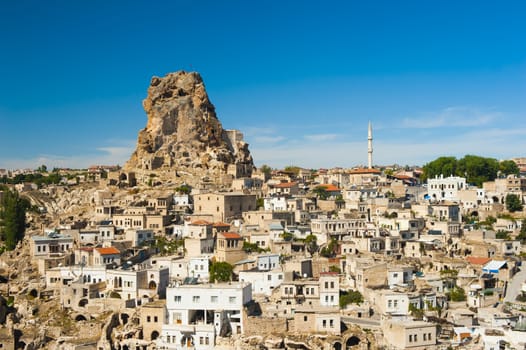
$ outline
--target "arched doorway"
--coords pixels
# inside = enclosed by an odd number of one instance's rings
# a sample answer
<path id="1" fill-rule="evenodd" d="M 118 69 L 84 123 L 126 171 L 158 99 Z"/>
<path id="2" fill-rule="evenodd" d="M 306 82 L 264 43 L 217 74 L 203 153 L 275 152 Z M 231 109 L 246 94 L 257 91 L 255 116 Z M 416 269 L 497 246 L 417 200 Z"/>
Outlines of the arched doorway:
<path id="1" fill-rule="evenodd" d="M 152 341 L 157 339 L 159 337 L 159 333 L 157 331 L 153 331 L 151 334 L 151 339 Z"/>
<path id="2" fill-rule="evenodd" d="M 81 307 L 85 307 L 88 303 L 88 299 L 81 299 L 79 302 L 78 306 Z"/>
<path id="3" fill-rule="evenodd" d="M 360 343 L 360 339 L 359 338 L 355 336 L 351 336 L 346 342 L 346 347 L 349 347 L 358 345 Z"/>
<path id="4" fill-rule="evenodd" d="M 84 315 L 80 314 L 75 317 L 75 321 L 87 321 L 87 319 Z"/>
<path id="5" fill-rule="evenodd" d="M 333 349 L 336 350 L 341 350 L 342 348 L 342 344 L 339 342 L 335 342 L 333 345 Z"/>
<path id="6" fill-rule="evenodd" d="M 123 325 L 126 325 L 129 319 L 129 315 L 124 313 L 122 313 L 121 316 L 121 318 Z"/>
<path id="7" fill-rule="evenodd" d="M 158 287 L 157 286 L 156 282 L 152 280 L 152 281 L 149 282 L 149 288 L 150 290 L 154 290 Z"/>

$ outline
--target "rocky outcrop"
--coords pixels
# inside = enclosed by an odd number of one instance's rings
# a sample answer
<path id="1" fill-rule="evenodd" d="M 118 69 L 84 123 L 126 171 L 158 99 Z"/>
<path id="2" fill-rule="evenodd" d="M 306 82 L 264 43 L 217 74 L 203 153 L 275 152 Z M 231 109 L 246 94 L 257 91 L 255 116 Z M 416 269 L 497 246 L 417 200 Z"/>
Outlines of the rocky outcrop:
<path id="1" fill-rule="evenodd" d="M 215 113 L 215 108 L 208 98 L 203 81 L 198 73 L 180 71 L 175 73 L 171 73 L 162 78 L 153 77 L 143 106 L 148 118 L 146 127 L 139 132 L 136 149 L 125 166 L 126 170 L 157 177 L 162 174 L 180 177 L 189 177 L 189 183 L 194 178 L 202 180 L 206 178 L 213 179 L 229 174 L 235 177 L 250 175 L 254 167 L 251 155 L 241 133 L 235 130 L 224 130 Z"/>

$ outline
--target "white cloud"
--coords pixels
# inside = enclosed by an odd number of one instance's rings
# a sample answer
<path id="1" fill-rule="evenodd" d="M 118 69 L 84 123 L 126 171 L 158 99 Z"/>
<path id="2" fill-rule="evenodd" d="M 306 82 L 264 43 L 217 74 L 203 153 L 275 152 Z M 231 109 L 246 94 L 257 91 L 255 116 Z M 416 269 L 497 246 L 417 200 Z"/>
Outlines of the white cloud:
<path id="1" fill-rule="evenodd" d="M 304 138 L 309 141 L 315 142 L 319 142 L 330 141 L 334 140 L 340 135 L 336 134 L 314 134 L 310 135 L 305 135 Z"/>
<path id="2" fill-rule="evenodd" d="M 33 158 L 25 159 L 5 159 L 1 161 L 0 167 L 9 169 L 26 168 L 34 169 L 45 163 L 49 170 L 55 167 L 86 168 L 92 165 L 123 165 L 130 157 L 135 148 L 134 141 L 125 141 L 127 145 L 99 147 L 92 151 L 88 151 L 83 154 L 66 156 L 57 154 L 52 155 L 48 154 L 43 154 Z"/>
<path id="3" fill-rule="evenodd" d="M 263 143 L 261 144 L 277 143 L 282 141 L 285 140 L 285 137 L 281 136 L 255 136 L 253 139 L 254 143 Z"/>
<path id="4" fill-rule="evenodd" d="M 402 127 L 407 128 L 421 128 L 425 129 L 430 128 L 453 127 L 478 127 L 487 125 L 502 115 L 498 112 L 485 112 L 474 108 L 457 106 L 458 107 L 448 107 L 436 113 L 429 113 L 424 116 L 415 118 L 405 118 L 402 122 Z"/>

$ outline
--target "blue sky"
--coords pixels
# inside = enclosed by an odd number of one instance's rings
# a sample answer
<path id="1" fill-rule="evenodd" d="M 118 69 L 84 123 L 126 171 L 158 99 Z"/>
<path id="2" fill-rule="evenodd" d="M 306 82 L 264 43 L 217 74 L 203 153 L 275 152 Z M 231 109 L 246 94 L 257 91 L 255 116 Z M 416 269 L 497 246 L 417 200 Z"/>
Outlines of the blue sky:
<path id="1" fill-rule="evenodd" d="M 420 165 L 443 155 L 462 157 L 465 153 L 504 159 L 526 155 L 526 9 L 524 1 L 242 1 L 35 1 L 2 1 L 0 8 L 0 168 L 36 167 L 41 164 L 49 166 L 87 167 L 92 164 L 124 164 L 134 148 L 138 131 L 147 124 L 142 105 L 151 78 L 179 70 L 197 71 L 202 75 L 210 98 L 224 127 L 242 130 L 257 165 L 320 167 L 350 167 L 367 163 L 367 123 L 371 120 L 374 130 L 374 164 Z"/>

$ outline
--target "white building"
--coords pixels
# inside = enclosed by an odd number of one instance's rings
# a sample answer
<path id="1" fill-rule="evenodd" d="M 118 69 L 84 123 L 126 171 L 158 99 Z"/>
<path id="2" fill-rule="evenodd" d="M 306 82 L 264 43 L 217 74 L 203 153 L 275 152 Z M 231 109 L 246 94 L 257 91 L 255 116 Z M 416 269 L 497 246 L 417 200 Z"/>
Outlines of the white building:
<path id="1" fill-rule="evenodd" d="M 428 194 L 431 200 L 440 200 L 459 201 L 458 191 L 462 190 L 467 189 L 466 183 L 466 179 L 461 177 L 454 176 L 450 176 L 445 179 L 442 174 L 439 178 L 437 175 L 434 179 L 428 179 Z"/>
<path id="2" fill-rule="evenodd" d="M 129 229 L 125 231 L 125 235 L 126 239 L 132 242 L 132 246 L 136 247 L 141 245 L 143 243 L 151 240 L 154 239 L 154 234 L 152 230 L 136 229 Z"/>
<path id="3" fill-rule="evenodd" d="M 272 270 L 280 266 L 280 255 L 278 254 L 270 254 L 266 255 L 261 255 L 257 257 L 257 269 L 260 271 L 265 271 Z"/>
<path id="4" fill-rule="evenodd" d="M 69 235 L 65 235 L 54 232 L 49 232 L 42 236 L 32 236 L 30 242 L 31 252 L 32 256 L 37 257 L 46 257 L 59 255 L 63 254 L 67 252 L 73 248 L 73 237 Z"/>
<path id="5" fill-rule="evenodd" d="M 240 271 L 239 276 L 239 280 L 242 282 L 247 282 L 251 284 L 253 294 L 262 294 L 268 296 L 270 296 L 275 288 L 279 287 L 282 283 L 284 278 L 284 274 L 282 269 L 277 269 L 269 271 L 263 271 L 256 269 L 252 269 L 254 270 Z"/>
<path id="6" fill-rule="evenodd" d="M 339 281 L 339 275 L 335 272 L 322 272 L 320 275 L 319 282 L 320 288 L 319 286 L 320 306 L 339 306 L 339 294 L 340 290 Z"/>
<path id="7" fill-rule="evenodd" d="M 264 198 L 264 210 L 267 211 L 283 211 L 287 210 L 287 198 L 285 197 L 266 197 L 268 198 Z"/>
<path id="8" fill-rule="evenodd" d="M 99 239 L 105 246 L 106 244 L 107 243 L 111 243 L 115 238 L 115 226 L 113 225 L 100 225 L 99 227 L 98 225 L 99 235 Z"/>
<path id="9" fill-rule="evenodd" d="M 401 286 L 406 287 L 413 284 L 413 268 L 409 266 L 396 266 L 388 269 L 387 276 L 389 288 L 393 288 L 397 286 Z"/>
<path id="10" fill-rule="evenodd" d="M 166 310 L 167 318 L 162 326 L 161 336 L 157 341 L 157 349 L 183 349 L 190 348 L 198 350 L 214 348 L 216 336 L 230 333 L 235 334 L 242 334 L 244 330 L 243 318 L 244 306 L 252 300 L 252 288 L 250 283 L 223 283 L 215 284 L 178 285 L 166 288 Z"/>

